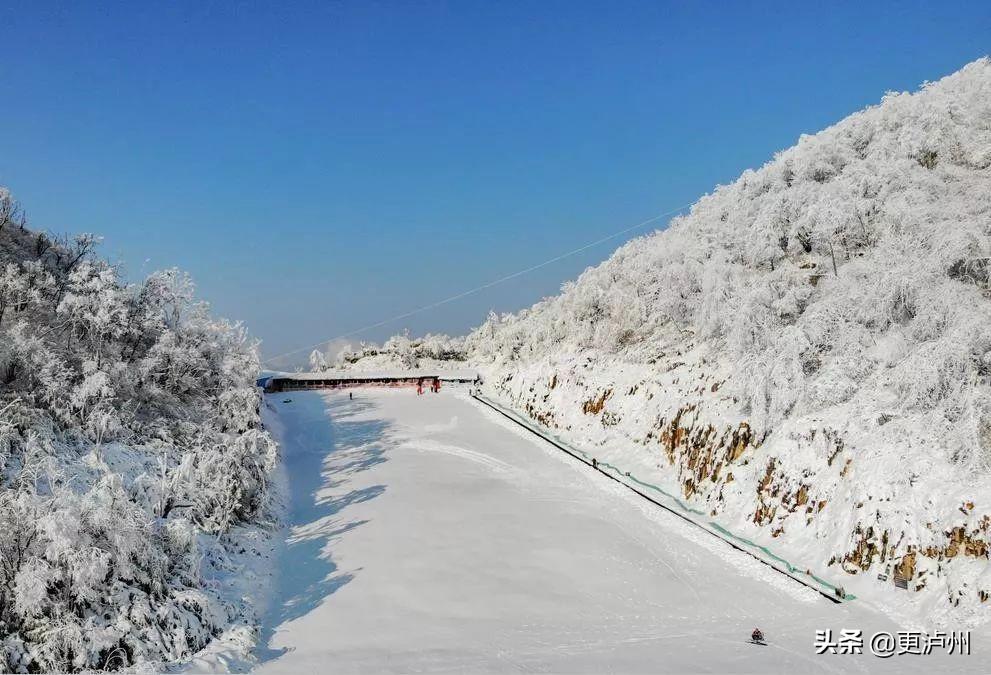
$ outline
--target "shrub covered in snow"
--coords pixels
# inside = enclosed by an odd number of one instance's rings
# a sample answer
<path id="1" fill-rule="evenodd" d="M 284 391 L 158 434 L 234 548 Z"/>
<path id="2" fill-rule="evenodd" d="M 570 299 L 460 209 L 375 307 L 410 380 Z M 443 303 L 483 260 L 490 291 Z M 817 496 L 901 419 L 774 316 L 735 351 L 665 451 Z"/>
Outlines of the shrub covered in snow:
<path id="1" fill-rule="evenodd" d="M 160 663 L 182 659 L 204 646 L 228 624 L 228 609 L 203 580 L 211 549 L 235 523 L 256 520 L 267 504 L 266 486 L 276 461 L 276 447 L 259 423 L 259 395 L 252 382 L 259 365 L 255 348 L 241 327 L 211 317 L 205 304 L 195 301 L 190 278 L 177 270 L 155 273 L 138 285 L 125 284 L 115 268 L 93 255 L 94 238 L 86 235 L 62 242 L 23 227 L 7 191 L 0 191 L 0 217 L 0 281 L 0 671 L 119 669 L 139 663 Z"/>

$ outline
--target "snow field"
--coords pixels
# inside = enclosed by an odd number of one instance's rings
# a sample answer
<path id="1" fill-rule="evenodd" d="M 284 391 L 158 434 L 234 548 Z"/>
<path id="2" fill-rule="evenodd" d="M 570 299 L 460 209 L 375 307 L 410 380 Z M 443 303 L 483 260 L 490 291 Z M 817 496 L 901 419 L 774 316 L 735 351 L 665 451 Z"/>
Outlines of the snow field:
<path id="1" fill-rule="evenodd" d="M 280 435 L 290 488 L 289 523 L 259 653 L 264 671 L 513 671 L 548 670 L 560 672 L 809 671 L 813 672 L 980 668 L 981 642 L 976 638 L 971 658 L 940 655 L 883 660 L 869 655 L 814 655 L 815 629 L 898 630 L 891 621 L 858 602 L 837 606 L 648 503 L 535 439 L 525 438 L 455 390 L 417 397 L 413 392 L 357 390 L 354 402 L 339 392 L 303 392 L 270 398 L 283 426 Z M 762 627 L 771 644 L 766 650 L 745 643 L 754 624 Z"/>

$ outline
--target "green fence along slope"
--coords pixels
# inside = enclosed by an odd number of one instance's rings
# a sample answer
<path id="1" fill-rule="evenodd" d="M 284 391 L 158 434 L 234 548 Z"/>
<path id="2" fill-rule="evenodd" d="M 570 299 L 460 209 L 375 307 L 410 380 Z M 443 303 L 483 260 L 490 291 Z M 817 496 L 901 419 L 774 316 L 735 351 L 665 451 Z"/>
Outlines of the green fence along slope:
<path id="1" fill-rule="evenodd" d="M 794 564 L 766 547 L 734 533 L 707 517 L 705 512 L 695 508 L 657 485 L 641 480 L 629 472 L 607 462 L 595 460 L 593 456 L 563 440 L 549 430 L 476 391 L 472 397 L 566 453 L 626 487 L 640 496 L 724 541 L 736 549 L 748 554 L 779 572 L 816 591 L 833 602 L 843 602 L 855 599 L 854 595 L 845 593 L 842 587 L 833 584 L 812 573 L 808 568 Z"/>

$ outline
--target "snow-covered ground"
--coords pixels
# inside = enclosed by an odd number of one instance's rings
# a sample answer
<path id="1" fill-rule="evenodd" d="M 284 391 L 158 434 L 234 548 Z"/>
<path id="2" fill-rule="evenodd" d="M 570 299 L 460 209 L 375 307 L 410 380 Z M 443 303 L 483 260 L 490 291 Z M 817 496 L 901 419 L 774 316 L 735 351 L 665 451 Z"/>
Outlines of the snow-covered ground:
<path id="1" fill-rule="evenodd" d="M 869 655 L 815 655 L 815 630 L 897 631 L 899 627 L 861 603 L 834 604 L 625 491 L 454 390 L 420 396 L 409 390 L 361 390 L 350 401 L 347 392 L 298 392 L 268 396 L 279 415 L 282 450 L 290 484 L 289 525 L 257 654 L 263 671 L 325 672 L 382 671 L 738 671 L 981 670 L 986 650 L 980 635 L 973 635 L 972 656 L 898 656 L 885 660 Z M 744 642 L 755 624 L 770 638 L 766 648 Z"/>

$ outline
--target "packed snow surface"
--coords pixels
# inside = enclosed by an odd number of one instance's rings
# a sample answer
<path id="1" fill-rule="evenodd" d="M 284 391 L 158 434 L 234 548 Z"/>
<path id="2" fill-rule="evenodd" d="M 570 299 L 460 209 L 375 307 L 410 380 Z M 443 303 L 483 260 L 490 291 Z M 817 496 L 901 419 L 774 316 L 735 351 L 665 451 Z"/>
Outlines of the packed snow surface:
<path id="1" fill-rule="evenodd" d="M 982 667 L 985 641 L 975 634 L 970 657 L 936 655 L 880 659 L 870 655 L 815 655 L 815 630 L 862 629 L 866 635 L 900 628 L 862 602 L 837 605 L 647 503 L 453 389 L 418 397 L 412 390 L 359 390 L 352 401 L 346 392 L 316 391 L 268 396 L 268 403 L 275 408 L 290 492 L 289 521 L 258 653 L 263 672 L 435 671 L 753 671 L 976 670 Z M 745 642 L 755 625 L 764 630 L 770 646 L 753 646 Z"/>

